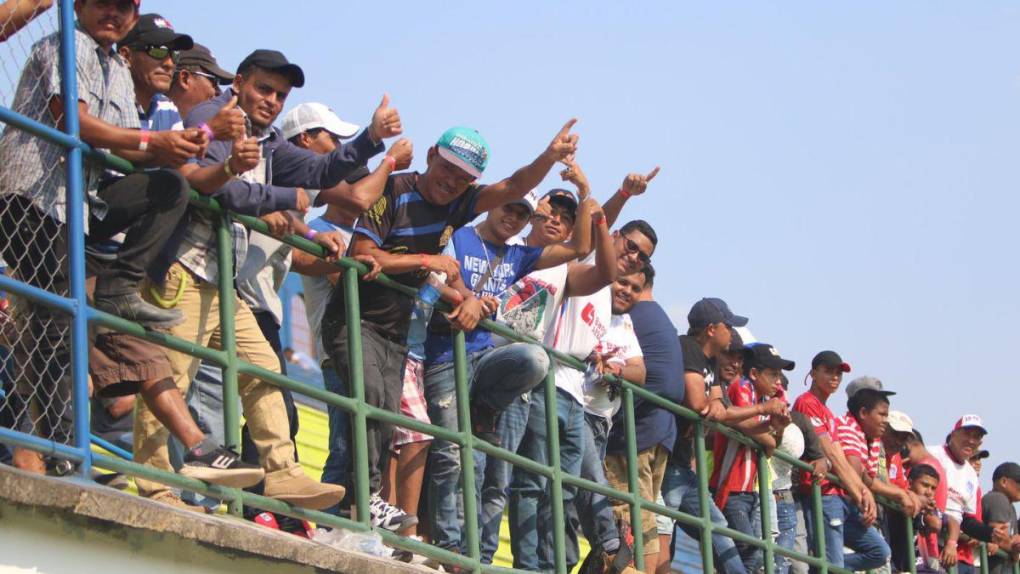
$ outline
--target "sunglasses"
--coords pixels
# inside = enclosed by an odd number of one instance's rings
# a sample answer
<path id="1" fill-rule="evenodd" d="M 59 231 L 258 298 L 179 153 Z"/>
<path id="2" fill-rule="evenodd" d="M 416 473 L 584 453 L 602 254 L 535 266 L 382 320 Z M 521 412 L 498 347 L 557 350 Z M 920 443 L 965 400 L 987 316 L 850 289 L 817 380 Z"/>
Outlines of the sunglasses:
<path id="1" fill-rule="evenodd" d="M 196 70 L 190 72 L 191 74 L 202 77 L 208 79 L 211 83 L 214 89 L 216 95 L 220 95 L 221 89 L 219 83 L 219 78 L 211 74 Z"/>
<path id="2" fill-rule="evenodd" d="M 179 58 L 179 51 L 165 46 L 157 46 L 149 45 L 143 47 L 139 50 L 145 53 L 150 57 L 156 60 L 163 61 L 169 56 L 175 64 Z"/>
<path id="3" fill-rule="evenodd" d="M 627 254 L 635 254 L 636 252 L 638 258 L 642 263 L 647 265 L 650 261 L 651 256 L 643 252 L 640 248 L 637 243 L 627 237 L 623 237 L 624 243 L 624 248 Z"/>

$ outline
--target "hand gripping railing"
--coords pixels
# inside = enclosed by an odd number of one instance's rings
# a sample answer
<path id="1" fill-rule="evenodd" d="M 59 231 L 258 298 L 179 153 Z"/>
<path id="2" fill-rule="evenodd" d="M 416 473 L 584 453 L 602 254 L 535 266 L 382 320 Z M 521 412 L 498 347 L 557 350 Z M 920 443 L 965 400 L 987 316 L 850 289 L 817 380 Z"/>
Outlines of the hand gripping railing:
<path id="1" fill-rule="evenodd" d="M 696 413 L 629 382 L 621 381 L 627 450 L 629 490 L 624 492 L 561 471 L 560 463 L 554 367 L 558 362 L 583 371 L 584 365 L 575 358 L 547 348 L 551 366 L 544 382 L 549 465 L 541 465 L 515 453 L 476 439 L 471 432 L 466 352 L 463 332 L 453 333 L 458 425 L 456 432 L 365 404 L 357 278 L 368 270 L 360 263 L 344 257 L 334 263 L 343 273 L 349 340 L 351 397 L 334 394 L 238 359 L 235 346 L 233 269 L 230 221 L 236 221 L 257 232 L 269 234 L 268 227 L 258 218 L 224 211 L 213 199 L 192 193 L 192 205 L 218 216 L 217 239 L 222 350 L 209 349 L 162 332 L 153 331 L 86 305 L 84 286 L 82 156 L 127 174 L 135 168 L 123 159 L 93 150 L 77 137 L 72 0 L 60 0 L 63 86 L 65 101 L 66 132 L 55 130 L 0 106 L 0 121 L 67 149 L 67 196 L 71 291 L 66 298 L 0 275 L 0 289 L 72 315 L 72 356 L 74 384 L 75 446 L 69 446 L 0 427 L 0 441 L 77 462 L 82 476 L 88 478 L 91 464 L 225 500 L 236 515 L 243 504 L 326 525 L 360 531 L 370 530 L 366 425 L 369 417 L 446 440 L 460 446 L 462 485 L 475 485 L 473 456 L 475 449 L 548 479 L 552 505 L 556 572 L 567 572 L 563 486 L 583 488 L 630 504 L 636 567 L 644 568 L 641 512 L 646 510 L 701 529 L 700 545 L 704 571 L 713 571 L 712 535 L 716 533 L 762 549 L 766 574 L 773 574 L 775 554 L 815 566 L 822 574 L 849 572 L 826 563 L 819 483 L 812 485 L 812 505 L 817 543 L 814 555 L 805 555 L 777 546 L 768 533 L 771 504 L 762 504 L 763 540 L 729 528 L 714 526 L 711 520 L 704 429 L 709 428 L 754 449 L 757 454 L 760 491 L 768 497 L 767 458 L 761 446 L 732 428 L 702 419 Z M 91 322 L 219 365 L 223 369 L 225 438 L 228 446 L 239 446 L 239 425 L 237 376 L 242 373 L 343 409 L 353 414 L 356 520 L 301 508 L 267 497 L 205 483 L 118 458 L 91 452 L 89 445 L 87 378 L 87 324 Z M 638 492 L 637 455 L 633 409 L 635 395 L 694 423 L 700 516 L 693 516 L 640 497 Z M 467 557 L 383 530 L 379 532 L 387 544 L 477 572 L 515 572 L 480 562 L 478 517 L 475 496 L 470 487 L 464 489 L 465 535 Z M 304 238 L 290 234 L 281 241 L 322 259 L 326 254 L 322 247 Z M 480 326 L 513 341 L 541 344 L 536 340 L 520 336 L 505 325 L 485 319 Z M 381 274 L 375 281 L 413 297 L 416 291 Z M 772 455 L 803 471 L 811 471 L 810 465 L 777 451 Z M 987 574 L 988 553 L 982 544 L 982 574 Z M 910 520 L 906 522 L 908 540 L 914 539 Z M 1017 564 L 1013 564 L 1013 574 L 1020 574 Z M 908 545 L 912 565 L 913 546 Z"/>

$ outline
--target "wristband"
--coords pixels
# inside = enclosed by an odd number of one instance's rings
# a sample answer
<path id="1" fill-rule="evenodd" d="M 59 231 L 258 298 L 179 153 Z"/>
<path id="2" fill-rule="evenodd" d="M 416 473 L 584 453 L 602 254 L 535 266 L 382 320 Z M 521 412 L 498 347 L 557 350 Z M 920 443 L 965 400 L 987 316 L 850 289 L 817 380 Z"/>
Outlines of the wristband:
<path id="1" fill-rule="evenodd" d="M 197 127 L 205 133 L 209 140 L 211 141 L 215 139 L 214 133 L 210 126 L 206 123 L 203 123 Z"/>
<path id="2" fill-rule="evenodd" d="M 147 151 L 147 150 L 151 135 L 151 132 L 147 130 L 140 130 L 140 139 L 139 143 L 138 150 L 143 152 Z"/>
<path id="3" fill-rule="evenodd" d="M 604 213 L 600 213 L 598 217 L 595 220 L 595 224 L 598 225 L 603 225 L 606 223 L 606 219 Z"/>
<path id="4" fill-rule="evenodd" d="M 633 196 L 628 192 L 622 188 L 620 188 L 617 193 L 621 194 L 625 199 L 629 199 Z"/>
<path id="5" fill-rule="evenodd" d="M 388 156 L 384 156 L 383 161 L 388 164 L 391 172 L 396 170 L 396 166 L 397 162 L 392 156 L 386 155 Z"/>
<path id="6" fill-rule="evenodd" d="M 305 232 L 304 237 L 310 241 L 314 239 L 318 232 L 315 230 L 310 228 Z"/>
<path id="7" fill-rule="evenodd" d="M 232 178 L 236 176 L 229 166 L 229 162 L 232 157 L 232 153 L 224 160 L 223 165 L 223 170 L 227 175 L 228 177 Z"/>
<path id="8" fill-rule="evenodd" d="M 430 260 L 428 254 L 420 254 L 421 261 L 420 270 L 429 270 L 429 264 Z"/>

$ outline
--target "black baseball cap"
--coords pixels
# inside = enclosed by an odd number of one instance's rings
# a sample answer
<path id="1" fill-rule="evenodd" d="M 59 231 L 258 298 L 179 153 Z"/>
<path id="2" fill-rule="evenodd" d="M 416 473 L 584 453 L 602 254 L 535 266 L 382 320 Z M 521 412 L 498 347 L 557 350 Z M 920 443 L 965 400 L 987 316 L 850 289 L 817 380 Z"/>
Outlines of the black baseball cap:
<path id="1" fill-rule="evenodd" d="M 168 20 L 157 13 L 142 14 L 135 25 L 117 45 L 135 48 L 147 46 L 165 46 L 173 50 L 187 50 L 193 47 L 194 43 L 192 38 L 185 34 L 176 33 Z"/>
<path id="2" fill-rule="evenodd" d="M 215 76 L 219 84 L 230 84 L 234 78 L 234 74 L 228 72 L 222 69 L 218 64 L 214 56 L 208 48 L 198 43 L 194 43 L 192 48 L 181 51 L 177 63 L 179 67 L 187 65 L 196 66 L 200 68 L 211 75 Z"/>
<path id="3" fill-rule="evenodd" d="M 723 323 L 729 327 L 742 327 L 748 323 L 748 318 L 733 314 L 724 300 L 717 298 L 704 298 L 693 305 L 688 315 L 689 327 L 695 329 L 704 328 L 712 324 Z"/>
<path id="4" fill-rule="evenodd" d="M 989 458 L 990 454 L 988 450 L 980 450 L 972 456 L 969 460 L 976 460 L 985 459 Z"/>
<path id="5" fill-rule="evenodd" d="M 782 358 L 778 352 L 772 345 L 765 343 L 755 343 L 745 347 L 744 356 L 745 368 L 771 368 L 789 371 L 795 369 L 795 362 Z"/>
<path id="6" fill-rule="evenodd" d="M 844 361 L 839 354 L 834 351 L 827 350 L 818 353 L 812 360 L 811 368 L 814 369 L 822 365 L 838 368 L 843 372 L 850 372 L 851 368 L 849 364 Z"/>
<path id="7" fill-rule="evenodd" d="M 1005 462 L 996 467 L 993 473 L 993 482 L 1005 477 L 1020 483 L 1020 465 L 1014 462 Z"/>
<path id="8" fill-rule="evenodd" d="M 254 66 L 281 74 L 287 76 L 293 87 L 302 87 L 305 81 L 303 72 L 301 68 L 295 64 L 289 62 L 281 52 L 274 50 L 262 49 L 258 49 L 245 57 L 238 67 L 238 74 L 250 66 Z"/>
<path id="9" fill-rule="evenodd" d="M 574 193 L 565 189 L 556 188 L 547 192 L 544 197 L 549 199 L 551 204 L 554 202 L 563 204 L 575 213 L 578 206 L 578 201 Z"/>

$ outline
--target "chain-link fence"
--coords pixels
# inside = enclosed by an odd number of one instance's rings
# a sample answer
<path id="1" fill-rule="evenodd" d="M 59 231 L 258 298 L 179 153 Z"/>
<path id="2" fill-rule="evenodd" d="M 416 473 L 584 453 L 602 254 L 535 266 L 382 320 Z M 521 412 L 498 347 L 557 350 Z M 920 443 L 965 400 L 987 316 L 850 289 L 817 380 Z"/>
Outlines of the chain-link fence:
<path id="1" fill-rule="evenodd" d="M 73 438 L 70 369 L 70 316 L 9 293 L 0 294 L 0 425 L 66 444 Z M 46 214 L 47 205 L 30 202 L 25 196 L 46 186 L 60 186 L 64 176 L 63 149 L 5 124 L 0 125 L 0 271 L 18 280 L 55 294 L 66 296 L 68 271 L 65 228 Z M 32 65 L 32 52 L 37 43 L 58 31 L 58 13 L 48 0 L 9 0 L 0 6 L 0 105 L 54 128 L 56 121 L 44 114 L 47 88 L 40 68 Z M 22 466 L 42 466 L 42 458 L 26 451 L 18 462 Z M 27 155 L 55 158 L 50 162 L 36 162 L 38 169 L 25 169 Z M 0 461 L 10 462 L 14 452 L 0 447 Z M 39 151 L 46 145 L 50 154 Z"/>

